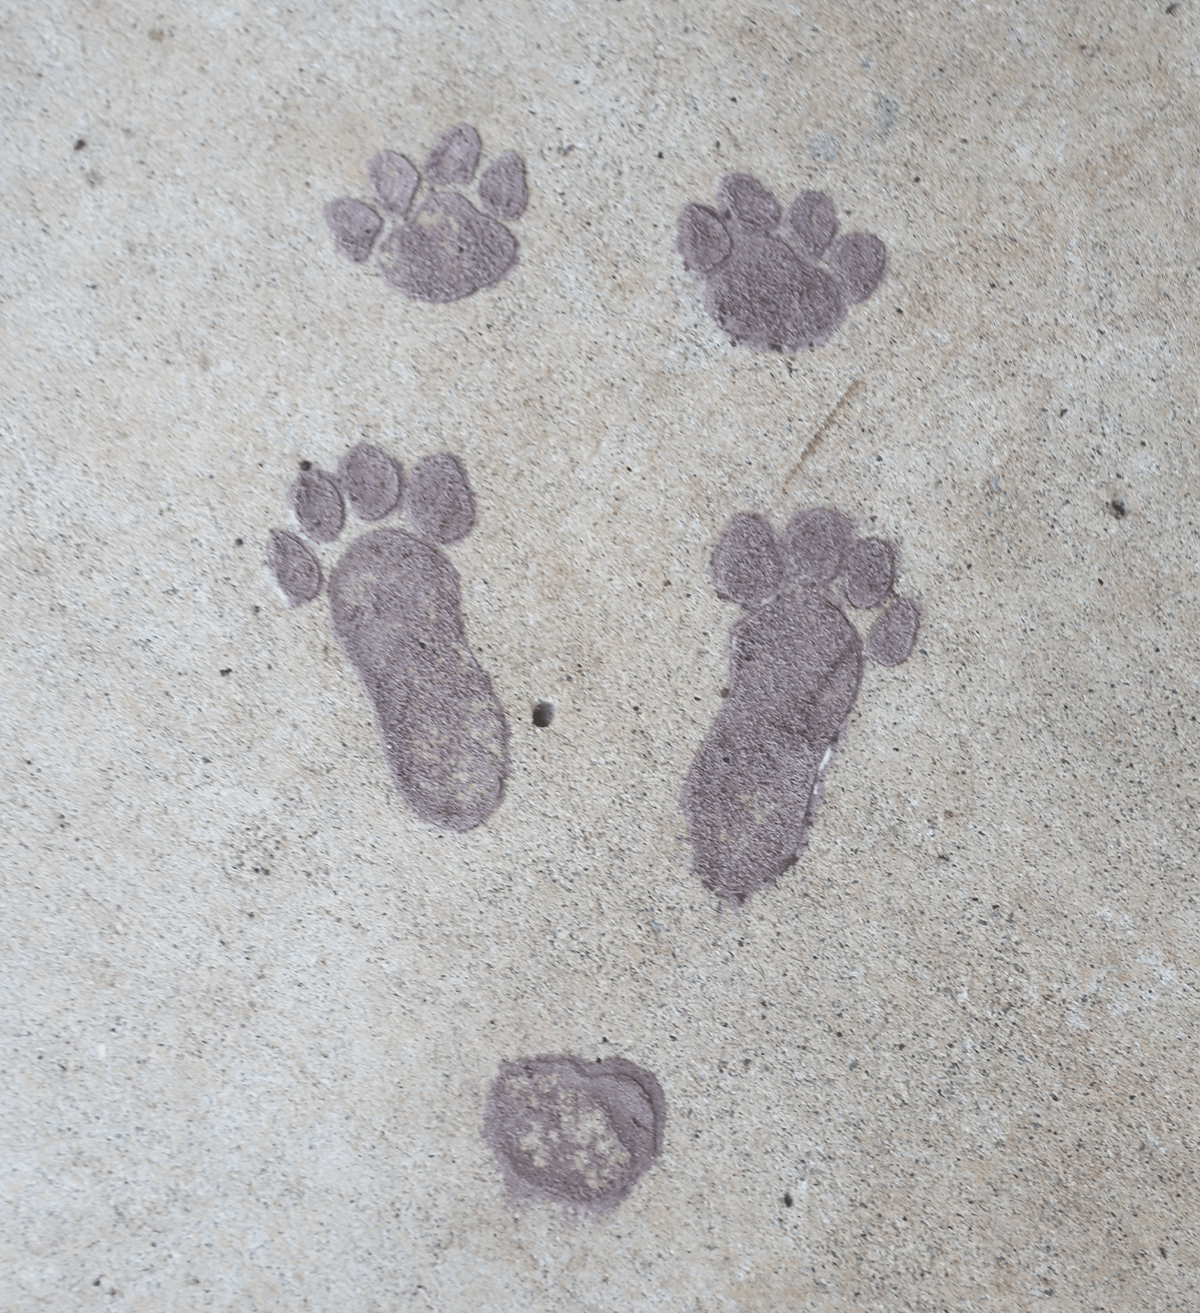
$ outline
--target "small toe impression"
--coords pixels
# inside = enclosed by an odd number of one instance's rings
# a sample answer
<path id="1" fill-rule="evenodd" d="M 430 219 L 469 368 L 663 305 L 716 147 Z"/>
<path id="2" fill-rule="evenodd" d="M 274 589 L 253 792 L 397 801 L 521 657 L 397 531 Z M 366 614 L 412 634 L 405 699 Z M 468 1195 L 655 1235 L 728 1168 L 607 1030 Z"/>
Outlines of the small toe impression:
<path id="1" fill-rule="evenodd" d="M 846 597 L 851 606 L 861 609 L 868 609 L 881 605 L 890 593 L 895 579 L 896 550 L 892 543 L 876 538 L 867 538 L 856 543 L 849 555 L 846 567 Z"/>
<path id="2" fill-rule="evenodd" d="M 449 130 L 438 139 L 426 160 L 425 175 L 430 185 L 467 184 L 473 179 L 481 148 L 480 138 L 474 128 L 464 124 Z"/>
<path id="3" fill-rule="evenodd" d="M 801 254 L 813 261 L 818 260 L 827 249 L 837 230 L 836 212 L 832 200 L 822 193 L 809 191 L 801 194 L 792 203 L 787 212 L 787 222 L 792 234 L 794 244 Z"/>
<path id="4" fill-rule="evenodd" d="M 419 175 L 414 165 L 405 157 L 393 151 L 385 150 L 378 153 L 368 164 L 368 175 L 380 205 L 389 213 L 401 218 L 407 213 L 419 183 Z"/>
<path id="5" fill-rule="evenodd" d="M 861 302 L 868 298 L 878 285 L 883 275 L 886 259 L 886 249 L 883 242 L 871 233 L 852 233 L 838 239 L 831 248 L 826 260 L 828 268 L 839 279 L 849 302 Z"/>
<path id="6" fill-rule="evenodd" d="M 778 225 L 781 215 L 781 208 L 775 197 L 756 179 L 749 175 L 734 174 L 725 176 L 718 188 L 717 195 L 718 206 L 745 227 L 758 230 L 772 230 Z"/>
<path id="7" fill-rule="evenodd" d="M 432 541 L 441 544 L 450 544 L 464 538 L 474 526 L 476 510 L 474 497 L 461 459 L 451 453 L 438 453 L 424 458 L 418 462 L 407 482 L 404 493 L 405 512 L 417 531 Z"/>
<path id="8" fill-rule="evenodd" d="M 337 481 L 356 515 L 361 519 L 369 522 L 383 518 L 395 509 L 400 500 L 402 487 L 402 472 L 397 462 L 371 444 L 359 444 L 343 456 L 338 465 Z"/>
<path id="9" fill-rule="evenodd" d="M 688 271 L 705 274 L 726 259 L 732 248 L 730 237 L 716 212 L 709 207 L 697 204 L 687 204 L 680 213 L 677 224 L 676 249 Z"/>
<path id="10" fill-rule="evenodd" d="M 319 561 L 309 547 L 296 535 L 287 530 L 273 529 L 269 535 L 266 560 L 288 602 L 293 606 L 313 601 L 320 592 L 322 577 Z"/>
<path id="11" fill-rule="evenodd" d="M 781 538 L 780 549 L 786 573 L 797 581 L 817 586 L 828 584 L 840 571 L 851 546 L 852 529 L 845 517 L 831 509 L 813 508 L 798 512 L 792 516 Z"/>
<path id="12" fill-rule="evenodd" d="M 759 514 L 745 513 L 733 517 L 719 539 L 713 553 L 710 572 L 715 590 L 722 599 L 748 606 L 763 601 L 776 591 L 782 582 L 783 571 L 772 529 L 767 521 Z"/>
<path id="13" fill-rule="evenodd" d="M 338 537 L 344 524 L 345 512 L 341 493 L 336 482 L 330 475 L 318 469 L 306 469 L 299 474 L 288 490 L 288 500 L 304 533 L 316 542 L 332 542 Z"/>
<path id="14" fill-rule="evenodd" d="M 912 652 L 916 640 L 921 614 L 919 604 L 909 599 L 900 599 L 876 619 L 868 632 L 866 643 L 868 653 L 872 659 L 882 665 L 891 667 L 903 663 Z"/>
<path id="15" fill-rule="evenodd" d="M 347 258 L 356 263 L 365 263 L 382 227 L 382 219 L 372 208 L 363 202 L 350 198 L 341 198 L 328 203 L 324 208 L 325 220 L 336 246 Z"/>
<path id="16" fill-rule="evenodd" d="M 496 218 L 512 221 L 521 217 L 527 205 L 528 195 L 524 164 L 518 155 L 511 151 L 502 155 L 486 169 L 480 179 L 478 193 L 484 208 Z"/>

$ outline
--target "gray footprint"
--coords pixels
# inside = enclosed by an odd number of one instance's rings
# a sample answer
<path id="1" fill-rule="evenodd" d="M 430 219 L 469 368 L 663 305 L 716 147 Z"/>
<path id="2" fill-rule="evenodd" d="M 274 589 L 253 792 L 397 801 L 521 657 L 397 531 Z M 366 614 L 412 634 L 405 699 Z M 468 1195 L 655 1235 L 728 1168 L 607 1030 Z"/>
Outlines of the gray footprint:
<path id="1" fill-rule="evenodd" d="M 737 174 L 725 177 L 718 188 L 716 209 L 696 204 L 685 205 L 678 218 L 676 247 L 686 268 L 702 281 L 704 309 L 735 345 L 789 354 L 803 348 L 814 349 L 827 341 L 845 319 L 847 303 L 867 300 L 883 276 L 886 253 L 881 239 L 868 233 L 852 233 L 835 238 L 838 224 L 832 200 L 818 192 L 803 192 L 783 214 L 777 199 L 753 176 Z"/>
<path id="2" fill-rule="evenodd" d="M 865 654 L 886 667 L 901 664 L 912 652 L 920 622 L 920 607 L 909 599 L 892 600 L 897 554 L 894 544 L 874 537 L 854 542 L 850 523 L 835 510 L 813 509 L 796 513 L 778 539 L 765 518 L 750 513 L 733 517 L 714 549 L 710 573 L 718 595 L 745 608 L 728 635 L 728 695 L 690 767 L 681 798 L 693 852 L 692 869 L 723 902 L 736 905 L 777 880 L 803 853 L 836 749 L 840 745 L 859 691 L 865 661 L 864 643 L 843 608 L 883 609 L 866 635 Z"/>
<path id="3" fill-rule="evenodd" d="M 510 1192 L 518 1198 L 545 1198 L 578 1211 L 605 1212 L 624 1200 L 663 1148 L 665 1104 L 662 1088 L 653 1074 L 631 1062 L 616 1057 L 590 1063 L 575 1055 L 557 1054 L 504 1062 L 490 1088 L 484 1118 L 484 1136 L 498 1161 Z"/>
<path id="4" fill-rule="evenodd" d="M 368 174 L 375 196 L 375 206 L 354 198 L 341 198 L 327 204 L 323 214 L 336 246 L 351 262 L 364 263 L 368 258 L 384 225 L 383 211 L 396 225 L 379 246 L 379 266 L 386 281 L 411 299 L 432 303 L 448 303 L 499 283 L 518 260 L 518 242 L 500 220 L 518 220 L 528 203 L 524 164 L 513 151 L 500 156 L 482 173 L 477 194 L 488 214 L 483 214 L 457 191 L 441 190 L 449 185 L 469 185 L 475 174 L 482 144 L 474 128 L 462 124 L 444 134 L 433 147 L 425 163 L 425 180 L 432 192 L 405 221 L 422 179 L 408 158 L 391 151 L 381 151 L 368 164 Z"/>
<path id="5" fill-rule="evenodd" d="M 424 457 L 405 480 L 400 465 L 374 446 L 363 444 L 348 452 L 333 476 L 304 462 L 287 495 L 301 529 L 314 542 L 337 540 L 345 523 L 345 501 L 361 520 L 380 521 L 401 507 L 416 533 L 380 527 L 352 542 L 333 569 L 328 588 L 333 632 L 371 700 L 385 756 L 395 787 L 418 817 L 445 830 L 466 831 L 484 822 L 500 803 L 509 766 L 507 722 L 489 680 L 472 655 L 463 627 L 459 575 L 436 544 L 446 545 L 466 537 L 475 523 L 475 501 L 461 460 L 448 452 Z M 321 589 L 322 573 L 317 557 L 299 535 L 276 528 L 269 537 L 267 563 L 292 606 L 314 601 Z"/>

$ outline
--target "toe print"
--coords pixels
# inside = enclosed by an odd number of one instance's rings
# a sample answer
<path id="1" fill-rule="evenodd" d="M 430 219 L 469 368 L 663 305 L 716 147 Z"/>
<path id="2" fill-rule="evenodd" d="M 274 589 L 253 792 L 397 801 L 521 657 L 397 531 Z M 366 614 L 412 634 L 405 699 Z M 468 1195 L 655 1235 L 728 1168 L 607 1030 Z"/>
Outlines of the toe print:
<path id="1" fill-rule="evenodd" d="M 718 595 L 744 608 L 731 628 L 727 648 L 729 693 L 688 772 L 681 799 L 693 852 L 692 868 L 723 903 L 738 904 L 778 879 L 803 853 L 833 756 L 843 738 L 861 683 L 865 661 L 863 641 L 845 610 L 888 608 L 876 617 L 866 636 L 865 655 L 886 667 L 903 663 L 914 649 L 921 608 L 909 599 L 892 600 L 898 554 L 893 543 L 874 537 L 855 542 L 850 522 L 835 510 L 816 508 L 796 513 L 778 538 L 764 517 L 748 514 L 733 517 L 714 548 L 710 575 Z"/>
<path id="2" fill-rule="evenodd" d="M 426 160 L 426 176 L 431 185 L 469 184 L 473 178 L 481 150 L 481 143 L 476 130 L 466 125 L 461 125 L 444 133 L 434 146 Z"/>
<path id="3" fill-rule="evenodd" d="M 592 1063 L 571 1055 L 545 1055 L 503 1064 L 490 1089 L 484 1119 L 484 1136 L 497 1158 L 510 1191 L 518 1197 L 544 1198 L 580 1211 L 604 1212 L 623 1200 L 662 1150 L 665 1115 L 664 1094 L 655 1076 L 625 1059 L 612 1058 Z"/>
<path id="4" fill-rule="evenodd" d="M 343 531 L 346 500 L 357 517 L 372 523 L 402 507 L 416 533 L 381 527 L 358 538 L 345 551 L 330 574 L 328 589 L 332 630 L 371 700 L 388 767 L 397 790 L 418 817 L 445 830 L 466 831 L 485 821 L 500 803 L 508 768 L 508 726 L 490 682 L 470 651 L 462 621 L 459 575 L 437 545 L 461 540 L 475 524 L 474 498 L 461 460 L 447 452 L 423 458 L 405 482 L 400 465 L 376 447 L 364 444 L 345 454 L 334 476 L 304 463 L 288 497 L 303 534 L 317 542 L 332 542 Z M 315 553 L 296 533 L 278 528 L 268 537 L 267 564 L 293 607 L 314 600 L 320 591 L 323 575 Z"/>
<path id="5" fill-rule="evenodd" d="M 376 155 L 368 165 L 368 176 L 380 207 L 390 214 L 402 219 L 406 215 L 419 184 L 420 176 L 410 161 L 398 153 L 385 150 Z M 376 234 L 382 225 L 380 220 L 376 227 Z"/>
<path id="6" fill-rule="evenodd" d="M 322 573 L 316 556 L 298 536 L 286 530 L 276 529 L 271 531 L 268 542 L 267 563 L 289 603 L 294 606 L 312 601 L 318 596 L 322 583 Z"/>
<path id="7" fill-rule="evenodd" d="M 313 540 L 324 543 L 332 542 L 340 535 L 344 522 L 344 506 L 341 492 L 335 480 L 322 471 L 313 469 L 307 463 L 289 489 L 288 501 L 303 531 Z"/>
<path id="8" fill-rule="evenodd" d="M 479 212 L 461 193 L 443 188 L 469 186 L 475 175 L 481 151 L 481 141 L 474 128 L 462 124 L 444 134 L 433 147 L 425 162 L 424 179 L 431 193 L 409 214 L 421 184 L 421 176 L 408 158 L 393 151 L 382 151 L 369 162 L 367 172 L 378 208 L 352 197 L 331 201 L 325 208 L 325 219 L 337 249 L 356 264 L 366 262 L 384 226 L 381 209 L 396 225 L 378 246 L 380 270 L 385 280 L 408 298 L 435 304 L 452 302 L 499 283 L 518 260 L 518 242 L 503 224 L 521 218 L 528 198 L 523 161 L 513 152 L 504 153 L 487 167 L 479 181 L 478 196 L 487 214 Z"/>
<path id="9" fill-rule="evenodd" d="M 358 518 L 369 522 L 381 519 L 395 510 L 400 501 L 402 485 L 402 472 L 397 462 L 370 444 L 360 444 L 343 456 L 338 465 L 336 481 Z"/>
<path id="10" fill-rule="evenodd" d="M 750 175 L 728 175 L 718 187 L 716 209 L 694 203 L 685 206 L 678 217 L 676 248 L 686 268 L 702 281 L 704 309 L 735 345 L 789 354 L 800 349 L 814 349 L 828 340 L 846 317 L 846 304 L 865 300 L 880 282 L 885 266 L 885 245 L 875 236 L 858 232 L 836 238 L 837 220 L 832 201 L 821 193 L 805 192 L 794 200 L 784 215 L 776 198 Z"/>
<path id="11" fill-rule="evenodd" d="M 497 218 L 512 221 L 521 217 L 526 206 L 528 196 L 523 161 L 513 152 L 507 152 L 494 162 L 485 172 L 480 180 L 478 191 L 485 208 Z"/>
<path id="12" fill-rule="evenodd" d="M 382 218 L 368 205 L 353 198 L 343 198 L 329 203 L 325 209 L 325 219 L 338 249 L 352 262 L 363 263 L 368 259 L 376 239 L 383 226 Z"/>

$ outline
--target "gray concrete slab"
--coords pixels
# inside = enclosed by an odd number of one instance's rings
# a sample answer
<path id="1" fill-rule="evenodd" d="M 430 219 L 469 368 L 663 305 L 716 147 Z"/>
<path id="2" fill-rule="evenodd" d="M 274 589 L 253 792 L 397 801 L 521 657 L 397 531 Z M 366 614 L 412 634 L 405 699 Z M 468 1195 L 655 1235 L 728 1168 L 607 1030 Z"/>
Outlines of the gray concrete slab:
<path id="1" fill-rule="evenodd" d="M 0 1303 L 5 1309 L 470 1310 L 1182 1310 L 1197 1307 L 1197 370 L 1197 7 L 1193 4 L 736 7 L 728 4 L 147 6 L 42 2 L 4 17 L 2 338 L 3 854 Z M 713 545 L 734 514 L 758 512 L 775 526 L 816 505 L 898 545 L 897 592 L 923 608 L 916 652 L 901 666 L 868 664 L 802 858 L 739 910 L 722 908 L 693 872 L 680 789 L 729 686 L 724 644 L 738 608 L 716 597 L 708 572 Z M 362 441 L 412 467 L 432 452 L 458 453 L 475 490 L 475 528 L 444 551 L 460 578 L 464 632 L 508 719 L 510 766 L 503 803 L 464 834 L 420 821 L 393 787 L 367 695 L 331 631 L 326 596 L 292 609 L 264 565 L 270 529 L 296 527 L 286 496 L 302 459 L 329 470 Z M 884 282 L 819 349 L 783 356 L 731 345 L 674 249 L 676 216 L 732 173 L 752 174 L 780 198 L 827 193 L 843 230 L 876 233 L 888 252 Z M 334 248 L 322 210 L 335 197 L 371 198 L 366 166 L 383 149 L 423 165 L 440 134 L 464 122 L 479 130 L 482 169 L 513 150 L 528 178 L 517 262 L 497 284 L 445 305 L 412 300 Z M 481 1132 L 488 1091 L 503 1062 L 554 1053 L 624 1060 L 654 1074 L 666 1100 L 662 1150 L 617 1207 L 579 1219 L 555 1204 L 514 1198 Z M 338 542 L 314 546 L 325 579 L 365 525 L 351 519 Z"/>

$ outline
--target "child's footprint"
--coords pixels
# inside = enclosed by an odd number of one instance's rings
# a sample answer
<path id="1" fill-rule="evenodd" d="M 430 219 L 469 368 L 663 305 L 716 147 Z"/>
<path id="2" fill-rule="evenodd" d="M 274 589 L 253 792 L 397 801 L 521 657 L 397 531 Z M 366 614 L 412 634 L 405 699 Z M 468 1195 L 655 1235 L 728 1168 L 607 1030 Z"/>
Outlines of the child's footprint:
<path id="1" fill-rule="evenodd" d="M 385 755 L 395 786 L 418 817 L 442 828 L 465 832 L 487 819 L 500 802 L 509 765 L 507 723 L 490 681 L 471 654 L 461 618 L 459 575 L 435 544 L 450 544 L 468 535 L 475 522 L 475 501 L 460 459 L 446 452 L 421 459 L 406 481 L 399 464 L 374 447 L 363 443 L 344 455 L 334 476 L 304 464 L 288 495 L 301 530 L 317 543 L 336 540 L 345 520 L 344 498 L 358 517 L 375 522 L 402 507 L 418 536 L 395 528 L 376 529 L 352 542 L 333 569 L 328 590 L 333 631 L 371 699 Z M 277 528 L 270 534 L 267 561 L 292 606 L 313 600 L 321 590 L 322 574 L 316 556 L 297 534 Z"/>
<path id="2" fill-rule="evenodd" d="M 688 203 L 679 214 L 676 247 L 686 268 L 703 281 L 703 303 L 708 314 L 736 345 L 790 354 L 801 348 L 813 349 L 827 341 L 844 319 L 846 303 L 864 301 L 882 279 L 886 254 L 882 240 L 868 233 L 850 233 L 834 240 L 838 225 L 832 201 L 819 192 L 801 193 L 783 216 L 778 200 L 750 175 L 728 175 L 718 187 L 716 208 Z"/>
<path id="3" fill-rule="evenodd" d="M 728 635 L 728 696 L 690 767 L 681 799 L 693 852 L 692 868 L 723 902 L 739 903 L 776 880 L 803 853 L 832 758 L 841 741 L 861 684 L 865 646 L 842 606 L 874 610 L 892 598 L 897 553 L 894 544 L 874 537 L 854 542 L 850 523 L 834 510 L 814 509 L 796 513 L 778 540 L 767 520 L 751 513 L 733 517 L 712 553 L 711 576 L 718 595 L 745 608 Z M 921 610 L 912 600 L 899 599 L 876 617 L 866 636 L 866 654 L 886 667 L 901 664 L 913 651 Z"/>
<path id="4" fill-rule="evenodd" d="M 573 1055 L 545 1055 L 503 1064 L 489 1091 L 484 1120 L 484 1136 L 497 1158 L 510 1191 L 519 1197 L 543 1197 L 579 1210 L 606 1211 L 623 1200 L 662 1149 L 666 1107 L 661 1087 L 653 1074 L 620 1057 L 590 1063 Z"/>
<path id="5" fill-rule="evenodd" d="M 456 191 L 432 190 L 449 184 L 468 185 L 474 176 L 482 145 L 475 129 L 463 124 L 442 135 L 426 159 L 425 178 L 431 193 L 404 222 L 421 182 L 419 173 L 407 158 L 392 151 L 382 151 L 371 160 L 367 169 L 378 209 L 355 198 L 342 198 L 325 205 L 325 219 L 338 249 L 355 263 L 365 263 L 385 223 L 378 210 L 392 217 L 396 226 L 379 248 L 381 270 L 386 281 L 410 298 L 431 303 L 451 302 L 498 283 L 517 262 L 518 242 L 498 219 L 517 220 L 526 208 L 527 192 L 523 162 L 513 151 L 500 156 L 484 171 L 478 186 L 479 199 L 492 217 L 481 213 Z"/>

